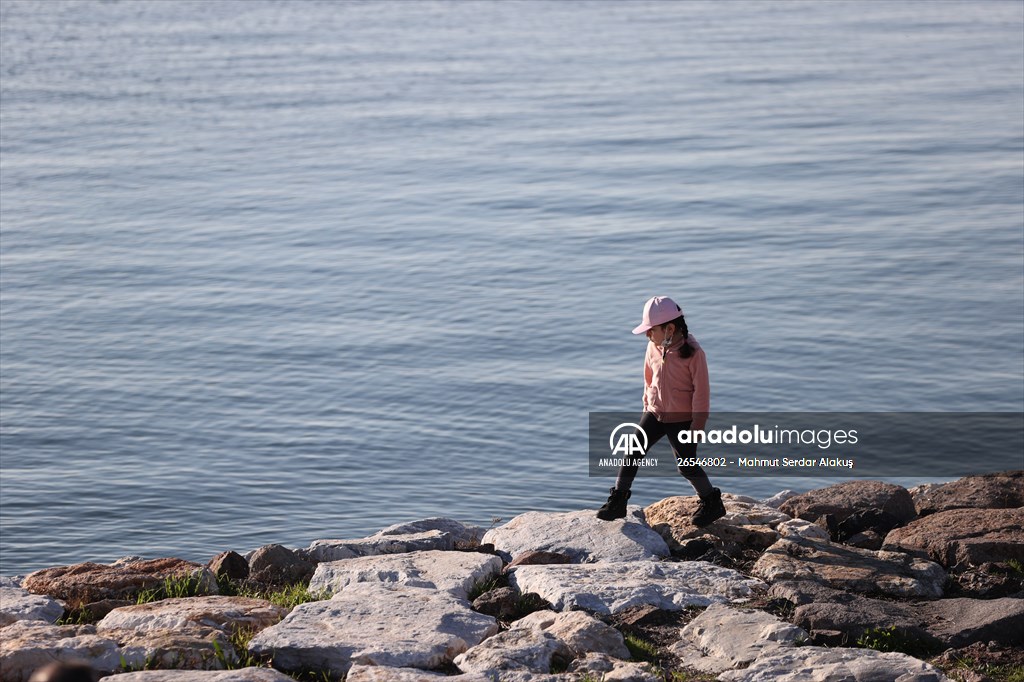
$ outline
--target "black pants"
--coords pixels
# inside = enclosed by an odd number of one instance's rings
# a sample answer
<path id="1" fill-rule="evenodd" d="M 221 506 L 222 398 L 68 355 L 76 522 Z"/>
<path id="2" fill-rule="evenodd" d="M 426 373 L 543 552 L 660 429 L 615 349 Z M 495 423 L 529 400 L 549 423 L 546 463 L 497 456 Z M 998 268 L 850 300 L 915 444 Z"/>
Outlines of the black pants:
<path id="1" fill-rule="evenodd" d="M 686 444 L 680 443 L 678 437 L 680 432 L 690 428 L 692 421 L 666 423 L 659 421 L 652 413 L 644 412 L 639 425 L 646 435 L 648 452 L 663 436 L 668 436 L 670 445 L 676 457 L 681 460 L 696 456 L 697 443 Z M 711 493 L 713 489 L 705 472 L 700 466 L 677 466 L 679 473 L 688 480 L 698 494 L 703 496 Z M 633 458 L 629 458 L 629 463 L 620 467 L 615 486 L 618 491 L 629 490 L 637 474 L 639 465 L 632 463 Z M 637 434 L 642 443 L 644 437 Z"/>

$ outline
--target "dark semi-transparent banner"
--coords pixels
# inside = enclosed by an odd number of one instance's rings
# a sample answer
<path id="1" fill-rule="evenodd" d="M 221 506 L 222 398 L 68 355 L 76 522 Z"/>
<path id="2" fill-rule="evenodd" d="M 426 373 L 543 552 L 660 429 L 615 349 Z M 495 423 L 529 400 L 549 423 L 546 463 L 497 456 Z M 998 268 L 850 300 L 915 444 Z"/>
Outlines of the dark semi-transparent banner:
<path id="1" fill-rule="evenodd" d="M 678 434 L 680 457 L 671 449 L 668 435 L 655 442 L 640 426 L 642 414 L 634 412 L 591 412 L 589 416 L 589 472 L 591 476 L 614 476 L 623 463 L 637 463 L 640 476 L 677 476 L 677 466 L 701 465 L 711 476 L 794 476 L 870 478 L 911 477 L 950 478 L 1024 468 L 1024 412 L 955 413 L 898 412 L 876 413 L 759 413 L 749 412 L 711 413 L 702 430 L 685 429 Z"/>

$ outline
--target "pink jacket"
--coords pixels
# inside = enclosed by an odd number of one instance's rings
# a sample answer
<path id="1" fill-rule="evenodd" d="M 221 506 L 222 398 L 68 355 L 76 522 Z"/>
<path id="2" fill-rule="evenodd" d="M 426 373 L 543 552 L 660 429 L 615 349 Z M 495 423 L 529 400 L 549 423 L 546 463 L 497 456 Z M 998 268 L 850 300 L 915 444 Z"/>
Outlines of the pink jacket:
<path id="1" fill-rule="evenodd" d="M 688 358 L 683 358 L 678 354 L 684 340 L 680 339 L 670 345 L 666 358 L 662 360 L 662 348 L 649 341 L 647 348 L 644 366 L 645 389 L 643 399 L 643 411 L 652 413 L 662 422 L 694 421 L 692 428 L 703 429 L 706 423 L 710 404 L 709 382 L 706 355 L 694 337 L 690 335 L 687 339 L 696 352 Z"/>

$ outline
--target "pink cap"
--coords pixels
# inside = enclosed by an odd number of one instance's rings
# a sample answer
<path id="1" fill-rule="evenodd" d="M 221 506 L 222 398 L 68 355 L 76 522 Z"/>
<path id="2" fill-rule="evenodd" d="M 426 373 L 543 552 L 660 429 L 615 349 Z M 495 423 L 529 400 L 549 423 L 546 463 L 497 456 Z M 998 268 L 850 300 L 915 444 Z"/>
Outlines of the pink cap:
<path id="1" fill-rule="evenodd" d="M 684 314 L 681 309 L 671 298 L 660 296 L 654 296 L 645 303 L 642 323 L 632 330 L 632 334 L 642 334 L 654 327 L 671 321 Z"/>

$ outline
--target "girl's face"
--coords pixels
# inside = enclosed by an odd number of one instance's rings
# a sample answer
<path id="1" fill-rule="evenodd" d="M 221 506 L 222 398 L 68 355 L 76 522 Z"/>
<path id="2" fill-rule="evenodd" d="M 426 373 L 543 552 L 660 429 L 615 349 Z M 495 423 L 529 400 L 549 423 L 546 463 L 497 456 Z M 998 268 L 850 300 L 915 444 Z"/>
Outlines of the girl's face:
<path id="1" fill-rule="evenodd" d="M 667 337 L 674 334 L 675 329 L 675 325 L 670 323 L 664 326 L 658 325 L 649 329 L 646 333 L 647 338 L 653 343 L 658 346 L 662 345 Z"/>

